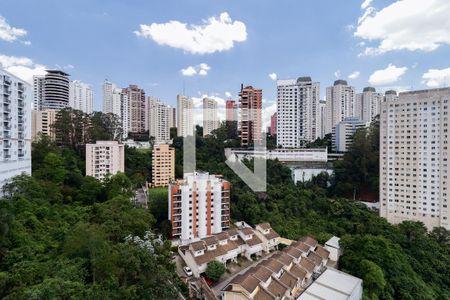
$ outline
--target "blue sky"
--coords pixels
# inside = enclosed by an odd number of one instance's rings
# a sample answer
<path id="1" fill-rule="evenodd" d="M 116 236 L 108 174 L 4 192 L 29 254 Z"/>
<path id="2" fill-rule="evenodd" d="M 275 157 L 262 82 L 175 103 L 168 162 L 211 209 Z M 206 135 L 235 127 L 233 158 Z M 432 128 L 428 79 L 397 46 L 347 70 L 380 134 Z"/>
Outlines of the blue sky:
<path id="1" fill-rule="evenodd" d="M 185 86 L 186 94 L 197 97 L 206 94 L 226 98 L 227 91 L 236 99 L 241 83 L 262 88 L 267 106 L 273 105 L 276 95 L 276 82 L 268 76 L 274 72 L 279 79 L 295 78 L 306 75 L 321 83 L 322 91 L 321 97 L 325 98 L 324 90 L 338 77 L 345 79 L 359 91 L 370 83 L 381 91 L 392 87 L 401 90 L 450 85 L 450 0 L 411 0 L 395 1 L 367 0 L 323 1 L 277 0 L 173 0 L 157 1 L 131 0 L 127 1 L 107 0 L 0 0 L 0 65 L 26 78 L 44 68 L 65 68 L 72 78 L 91 84 L 95 92 L 94 109 L 101 109 L 101 85 L 105 77 L 122 87 L 132 83 L 143 87 L 148 95 L 156 96 L 173 105 Z M 192 40 L 185 32 L 191 33 L 202 40 Z M 186 45 L 176 45 L 180 38 L 186 39 Z M 191 76 L 183 76 L 181 69 L 186 69 Z M 141 30 L 140 24 L 145 25 L 148 30 Z M 178 27 L 169 21 L 178 21 Z M 190 66 L 198 73 L 192 74 Z M 352 80 L 347 77 L 354 72 Z"/>

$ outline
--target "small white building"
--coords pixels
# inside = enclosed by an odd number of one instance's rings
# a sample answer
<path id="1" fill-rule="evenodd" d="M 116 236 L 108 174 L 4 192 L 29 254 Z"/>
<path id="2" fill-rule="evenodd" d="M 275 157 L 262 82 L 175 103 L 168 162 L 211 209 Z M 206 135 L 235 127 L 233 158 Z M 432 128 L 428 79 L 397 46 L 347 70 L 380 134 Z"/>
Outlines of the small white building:
<path id="1" fill-rule="evenodd" d="M 329 251 L 330 253 L 330 260 L 334 261 L 338 261 L 338 260 L 342 253 L 342 249 L 340 247 L 340 238 L 335 236 L 332 236 L 325 244 L 325 249 Z"/>

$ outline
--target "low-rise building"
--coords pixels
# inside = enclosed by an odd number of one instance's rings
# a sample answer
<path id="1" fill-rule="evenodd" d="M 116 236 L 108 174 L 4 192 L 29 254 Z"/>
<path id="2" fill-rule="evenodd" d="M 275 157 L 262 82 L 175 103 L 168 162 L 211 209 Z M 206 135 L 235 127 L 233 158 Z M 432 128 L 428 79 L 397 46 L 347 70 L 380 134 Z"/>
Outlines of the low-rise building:
<path id="1" fill-rule="evenodd" d="M 257 224 L 255 227 L 255 232 L 258 237 L 264 242 L 263 250 L 268 253 L 269 252 L 277 249 L 279 242 L 279 234 L 272 229 L 269 223 L 260 223 L 262 224 Z"/>
<path id="2" fill-rule="evenodd" d="M 332 134 L 332 152 L 346 152 L 349 150 L 349 146 L 352 144 L 354 135 L 358 129 L 365 128 L 370 125 L 370 121 L 362 121 L 357 117 L 349 117 L 344 120 L 333 127 Z"/>

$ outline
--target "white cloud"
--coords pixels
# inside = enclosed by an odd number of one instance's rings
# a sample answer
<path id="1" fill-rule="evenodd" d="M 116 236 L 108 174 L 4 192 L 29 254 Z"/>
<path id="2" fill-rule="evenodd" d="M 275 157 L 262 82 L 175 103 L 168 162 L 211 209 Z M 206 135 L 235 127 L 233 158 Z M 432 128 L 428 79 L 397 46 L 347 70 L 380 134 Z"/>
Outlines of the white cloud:
<path id="1" fill-rule="evenodd" d="M 186 68 L 180 70 L 183 76 L 193 76 L 195 75 L 206 76 L 211 68 L 208 64 L 204 63 L 200 63 L 199 65 L 193 66 L 189 66 Z"/>
<path id="2" fill-rule="evenodd" d="M 246 41 L 247 37 L 246 25 L 240 21 L 233 21 L 227 12 L 222 12 L 218 18 L 214 17 L 210 17 L 200 25 L 188 24 L 173 20 L 166 23 L 153 23 L 149 25 L 141 24 L 140 30 L 134 32 L 137 36 L 147 38 L 153 40 L 160 45 L 165 45 L 176 48 L 195 54 L 205 54 L 224 51 L 233 48 L 235 42 L 241 42 Z"/>
<path id="3" fill-rule="evenodd" d="M 271 73 L 267 76 L 271 77 L 269 78 L 275 81 L 276 79 L 277 81 L 277 74 L 275 73 Z"/>
<path id="4" fill-rule="evenodd" d="M 384 69 L 378 70 L 376 71 L 370 76 L 369 81 L 370 84 L 375 86 L 391 84 L 396 82 L 405 74 L 408 69 L 407 67 L 397 67 L 394 65 L 390 64 Z"/>
<path id="5" fill-rule="evenodd" d="M 25 36 L 28 33 L 25 29 L 13 27 L 7 23 L 6 19 L 4 17 L 0 16 L 0 40 L 3 40 L 8 42 L 12 42 L 16 40 L 21 37 Z"/>
<path id="6" fill-rule="evenodd" d="M 379 11 L 375 11 L 373 7 L 367 6 L 353 35 L 369 42 L 379 42 L 379 44 L 371 47 L 367 47 L 361 55 L 379 55 L 387 52 L 399 50 L 419 51 L 432 51 L 444 44 L 450 44 L 450 1 L 446 0 L 401 0 L 393 3 Z"/>
<path id="7" fill-rule="evenodd" d="M 30 46 L 32 44 L 31 41 L 27 40 L 26 41 L 22 41 L 22 44 L 26 46 Z"/>
<path id="8" fill-rule="evenodd" d="M 335 78 L 338 79 L 341 77 L 341 71 L 340 70 L 336 70 L 334 73 Z"/>
<path id="9" fill-rule="evenodd" d="M 231 93 L 227 91 L 226 93 L 225 91 L 225 95 L 227 98 L 231 98 L 232 96 L 232 94 Z"/>
<path id="10" fill-rule="evenodd" d="M 425 73 L 424 73 L 422 77 L 423 81 L 428 87 L 433 88 L 441 87 L 446 86 L 450 86 L 450 68 L 445 68 L 447 69 L 430 69 Z"/>
<path id="11" fill-rule="evenodd" d="M 18 57 L 12 56 L 0 55 L 0 67 L 20 78 L 32 84 L 34 75 L 44 75 L 46 72 L 46 66 L 39 64 L 35 64 L 30 58 L 24 57 Z"/>
<path id="12" fill-rule="evenodd" d="M 364 0 L 364 1 L 361 5 L 361 9 L 365 9 L 369 7 L 371 4 L 373 0 Z"/>
<path id="13" fill-rule="evenodd" d="M 351 73 L 348 77 L 350 79 L 355 79 L 359 78 L 360 74 L 360 73 L 359 71 L 355 71 Z"/>

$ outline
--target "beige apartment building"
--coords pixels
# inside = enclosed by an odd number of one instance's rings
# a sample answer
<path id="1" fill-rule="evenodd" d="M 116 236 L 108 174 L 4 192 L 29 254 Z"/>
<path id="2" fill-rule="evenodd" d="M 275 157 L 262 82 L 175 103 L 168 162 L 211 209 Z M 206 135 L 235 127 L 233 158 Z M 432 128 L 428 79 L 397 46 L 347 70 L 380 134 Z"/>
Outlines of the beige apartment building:
<path id="1" fill-rule="evenodd" d="M 44 135 L 50 137 L 51 139 L 55 139 L 55 133 L 53 127 L 53 123 L 54 125 L 56 119 L 57 111 L 53 110 L 45 110 L 41 111 L 32 111 L 32 123 L 31 121 L 32 141 L 39 137 L 39 135 Z"/>
<path id="2" fill-rule="evenodd" d="M 428 229 L 439 226 L 450 229 L 449 191 L 450 187 L 448 177 L 450 173 L 448 141 L 450 88 L 424 90 L 400 93 L 398 100 L 393 96 L 381 104 L 380 135 L 380 215 L 392 223 L 399 223 L 406 220 L 419 221 L 423 222 Z"/>
<path id="3" fill-rule="evenodd" d="M 175 149 L 168 146 L 168 144 L 161 144 L 154 147 L 152 153 L 152 186 L 155 187 L 168 186 L 171 180 L 175 178 Z"/>
<path id="4" fill-rule="evenodd" d="M 113 175 L 119 172 L 124 172 L 124 145 L 120 144 L 116 141 L 97 141 L 96 144 L 86 144 L 86 176 L 90 176 L 94 177 L 99 180 L 104 179 L 108 174 Z"/>

